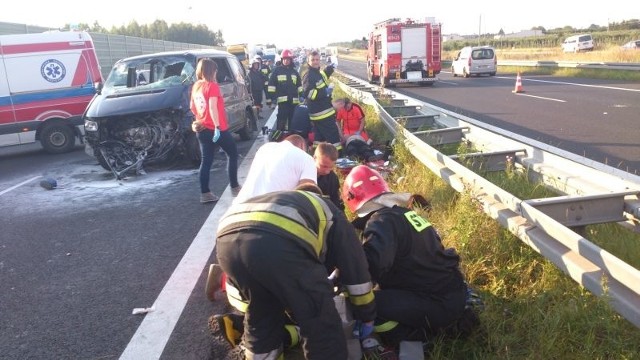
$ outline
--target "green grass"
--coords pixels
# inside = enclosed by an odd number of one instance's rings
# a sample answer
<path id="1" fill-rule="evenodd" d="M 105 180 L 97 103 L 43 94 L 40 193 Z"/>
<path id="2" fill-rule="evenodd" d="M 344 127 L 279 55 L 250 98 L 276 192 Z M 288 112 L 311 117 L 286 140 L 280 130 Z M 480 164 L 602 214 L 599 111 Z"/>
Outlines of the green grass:
<path id="1" fill-rule="evenodd" d="M 467 194 L 458 193 L 429 171 L 402 146 L 395 146 L 395 156 L 399 168 L 387 179 L 394 190 L 419 193 L 430 199 L 433 207 L 429 212 L 422 211 L 422 215 L 429 219 L 440 233 L 446 246 L 454 246 L 460 253 L 463 260 L 462 266 L 468 280 L 483 296 L 487 309 L 481 314 L 482 329 L 468 339 L 456 340 L 441 338 L 435 340 L 430 359 L 639 359 L 640 331 L 610 308 L 605 299 L 594 296 L 517 238 L 481 211 L 480 204 Z M 506 183 L 511 182 L 514 192 L 527 192 L 534 197 L 554 195 L 516 175 L 505 172 L 493 176 L 502 180 L 501 187 L 509 188 Z M 637 251 L 640 242 L 626 244 Z M 597 226 L 603 234 L 611 230 Z M 616 236 L 622 230 L 615 230 Z"/>

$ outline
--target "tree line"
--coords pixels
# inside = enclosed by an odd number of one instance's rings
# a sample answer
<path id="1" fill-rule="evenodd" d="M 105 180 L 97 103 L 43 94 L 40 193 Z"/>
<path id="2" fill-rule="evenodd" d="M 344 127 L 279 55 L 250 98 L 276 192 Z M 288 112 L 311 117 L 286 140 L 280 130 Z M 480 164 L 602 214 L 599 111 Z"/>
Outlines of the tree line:
<path id="1" fill-rule="evenodd" d="M 153 39 L 177 42 L 196 44 L 210 46 L 223 46 L 225 42 L 221 30 L 213 31 L 206 26 L 201 24 L 195 25 L 183 22 L 172 24 L 168 24 L 163 20 L 157 20 L 150 24 L 138 24 L 135 20 L 126 25 L 118 27 L 113 26 L 110 30 L 102 26 L 96 21 L 91 25 L 84 23 L 80 23 L 76 25 L 65 24 L 65 28 L 70 29 L 84 30 L 92 32 L 121 35 Z"/>
<path id="2" fill-rule="evenodd" d="M 495 35 L 506 35 L 501 28 L 497 34 L 490 33 L 481 34 L 480 37 L 485 45 L 491 45 L 497 48 L 525 47 L 530 48 L 558 47 L 566 37 L 579 33 L 591 33 L 598 45 L 611 44 L 616 45 L 620 45 L 628 41 L 640 38 L 640 19 L 631 19 L 618 22 L 612 22 L 604 26 L 593 24 L 586 28 L 582 29 L 578 29 L 570 26 L 566 26 L 552 29 L 547 29 L 541 26 L 534 27 L 530 30 L 540 30 L 543 35 L 539 36 L 522 38 L 502 38 L 494 39 Z M 478 34 L 467 36 L 466 40 L 449 41 L 444 44 L 444 50 L 449 50 L 458 48 L 462 46 L 477 45 Z M 328 44 L 334 46 L 358 49 L 366 49 L 368 41 L 366 37 L 365 38 Z M 442 29 L 446 30 L 446 24 Z"/>

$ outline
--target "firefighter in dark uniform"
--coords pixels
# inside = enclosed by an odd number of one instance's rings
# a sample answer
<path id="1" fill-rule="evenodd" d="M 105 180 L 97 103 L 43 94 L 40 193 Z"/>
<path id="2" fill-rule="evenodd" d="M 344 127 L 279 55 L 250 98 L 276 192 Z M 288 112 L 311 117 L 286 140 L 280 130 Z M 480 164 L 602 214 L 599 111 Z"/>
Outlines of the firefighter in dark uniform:
<path id="1" fill-rule="evenodd" d="M 270 96 L 276 103 L 278 107 L 276 121 L 276 129 L 282 131 L 288 130 L 295 108 L 300 102 L 299 98 L 302 91 L 302 84 L 300 75 L 293 65 L 293 54 L 290 49 L 286 49 L 281 52 L 282 65 L 275 68 L 270 75 L 268 90 Z"/>
<path id="2" fill-rule="evenodd" d="M 249 75 L 251 93 L 254 101 L 254 106 L 258 115 L 259 120 L 263 118 L 261 114 L 262 106 L 263 93 L 263 89 L 265 82 L 265 78 L 260 68 L 262 65 L 262 60 L 258 55 L 252 59 L 248 75 Z"/>
<path id="3" fill-rule="evenodd" d="M 288 313 L 299 327 L 306 359 L 346 359 L 348 353 L 342 323 L 334 302 L 333 285 L 327 275 L 335 269 L 339 270 L 340 283 L 346 287 L 355 319 L 362 321 L 372 330 L 375 316 L 375 304 L 365 255 L 354 229 L 343 214 L 327 199 L 313 192 L 297 190 L 276 192 L 258 196 L 241 203 L 232 205 L 220 221 L 217 234 L 217 258 L 227 277 L 227 296 L 233 306 L 245 313 L 243 338 L 246 359 L 276 359 L 283 351 L 283 330 Z"/>
<path id="4" fill-rule="evenodd" d="M 460 259 L 453 248 L 445 249 L 437 232 L 428 221 L 409 208 L 410 194 L 390 192 L 387 184 L 377 171 L 362 164 L 353 168 L 344 180 L 342 196 L 348 208 L 359 216 L 353 222 L 354 226 L 362 231 L 363 245 L 373 282 L 379 286 L 375 293 L 378 317 L 375 322 L 375 331 L 387 345 L 397 346 L 401 341 L 425 341 L 441 330 L 457 322 L 465 311 L 467 287 L 459 267 Z"/>
<path id="5" fill-rule="evenodd" d="M 270 108 L 272 108 L 272 100 L 269 94 L 268 89 L 268 84 L 271 72 L 271 68 L 267 59 L 263 59 L 265 60 L 262 60 L 260 70 L 264 78 L 263 86 L 264 92 L 266 99 L 266 105 Z"/>
<path id="6" fill-rule="evenodd" d="M 327 142 L 332 143 L 341 154 L 342 147 L 340 135 L 336 119 L 336 112 L 332 104 L 332 100 L 329 88 L 329 78 L 334 70 L 333 64 L 328 65 L 324 70 L 320 70 L 320 57 L 317 51 L 312 51 L 308 58 L 308 70 L 305 74 L 302 81 L 303 87 L 303 95 L 306 99 L 310 118 L 314 125 L 314 143 Z"/>

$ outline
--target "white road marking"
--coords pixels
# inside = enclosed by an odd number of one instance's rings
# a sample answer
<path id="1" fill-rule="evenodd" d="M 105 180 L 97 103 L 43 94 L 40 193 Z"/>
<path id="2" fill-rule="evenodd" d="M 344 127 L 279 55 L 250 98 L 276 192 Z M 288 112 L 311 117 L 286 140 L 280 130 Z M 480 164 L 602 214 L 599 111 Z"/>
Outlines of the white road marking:
<path id="1" fill-rule="evenodd" d="M 535 98 L 552 101 L 560 102 L 565 103 L 566 101 L 564 100 L 552 98 L 537 96 L 524 93 L 516 93 L 516 95 L 522 96 L 526 96 L 530 97 Z"/>
<path id="2" fill-rule="evenodd" d="M 24 181 L 5 190 L 1 191 L 0 192 L 0 196 L 13 190 L 19 187 L 35 180 L 42 177 L 43 176 L 37 176 L 25 181 Z"/>

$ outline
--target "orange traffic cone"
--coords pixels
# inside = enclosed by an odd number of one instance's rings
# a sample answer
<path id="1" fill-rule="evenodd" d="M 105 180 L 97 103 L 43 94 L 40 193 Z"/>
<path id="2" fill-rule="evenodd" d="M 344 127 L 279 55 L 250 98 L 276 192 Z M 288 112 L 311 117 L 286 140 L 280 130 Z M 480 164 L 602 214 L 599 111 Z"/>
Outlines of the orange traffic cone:
<path id="1" fill-rule="evenodd" d="M 519 72 L 518 71 L 515 86 L 515 90 L 514 88 L 513 93 L 523 93 L 524 91 L 523 89 L 521 77 Z"/>

